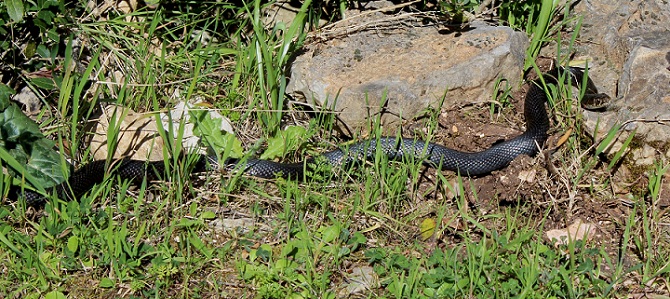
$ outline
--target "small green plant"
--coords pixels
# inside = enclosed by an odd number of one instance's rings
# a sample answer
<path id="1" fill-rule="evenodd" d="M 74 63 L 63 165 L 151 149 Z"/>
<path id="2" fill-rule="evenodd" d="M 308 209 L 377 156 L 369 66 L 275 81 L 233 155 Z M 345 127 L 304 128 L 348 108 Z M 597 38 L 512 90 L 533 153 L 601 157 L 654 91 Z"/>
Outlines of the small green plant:
<path id="1" fill-rule="evenodd" d="M 467 15 L 472 13 L 479 5 L 481 1 L 473 0 L 448 0 L 446 1 L 439 1 L 440 9 L 443 13 L 445 13 L 450 17 L 453 22 L 460 23 L 467 22 L 468 18 Z"/>
<path id="2" fill-rule="evenodd" d="M 312 1 L 305 1 L 300 10 L 290 25 L 282 23 L 277 23 L 269 33 L 266 29 L 261 16 L 262 5 L 260 0 L 255 0 L 252 5 L 246 7 L 248 14 L 252 16 L 251 23 L 254 33 L 249 43 L 240 51 L 245 54 L 238 56 L 240 65 L 244 67 L 248 74 L 253 74 L 253 80 L 258 85 L 257 100 L 252 103 L 252 107 L 258 107 L 257 114 L 269 136 L 274 136 L 279 129 L 286 102 L 287 66 L 291 53 L 300 47 L 305 40 L 304 26 L 306 21 L 307 9 Z"/>
<path id="3" fill-rule="evenodd" d="M 302 223 L 298 223 L 292 236 L 283 246 L 274 247 L 264 244 L 255 249 L 249 249 L 248 259 L 238 261 L 237 267 L 245 281 L 252 283 L 258 287 L 258 297 L 267 298 L 286 298 L 293 296 L 328 298 L 333 298 L 334 294 L 329 290 L 331 270 L 326 270 L 339 264 L 338 260 L 358 251 L 367 240 L 360 232 L 351 233 L 339 224 L 325 225 L 311 232 L 309 228 Z M 332 257 L 335 261 L 329 261 Z M 326 267 L 325 271 L 321 268 Z"/>
<path id="4" fill-rule="evenodd" d="M 512 88 L 507 80 L 503 78 L 498 78 L 496 81 L 494 90 L 492 96 L 494 97 L 490 106 L 490 114 L 492 118 L 495 116 L 496 112 L 501 110 L 506 107 L 510 105 L 510 100 Z"/>
<path id="5" fill-rule="evenodd" d="M 558 3 L 558 1 L 550 0 L 542 0 L 538 15 L 537 10 L 530 10 L 529 19 L 526 23 L 526 31 L 531 37 L 531 42 L 527 52 L 526 50 L 527 56 L 525 61 L 524 70 L 527 70 L 537 57 L 542 46 L 546 40 L 549 29 L 549 25 L 555 14 Z M 537 3 L 530 6 L 537 8 Z"/>
<path id="6" fill-rule="evenodd" d="M 43 88 L 52 91 L 59 80 L 61 71 L 56 70 L 58 64 L 57 59 L 63 55 L 63 51 L 60 47 L 64 36 L 68 35 L 65 29 L 72 23 L 71 15 L 78 15 L 76 6 L 70 6 L 62 1 L 37 0 L 39 1 L 7 0 L 0 3 L 0 36 L 4 37 L 0 42 L 0 51 L 9 55 L 2 55 L 2 65 L 13 74 L 36 72 L 28 76 L 28 83 L 35 87 Z M 15 45 L 24 45 L 19 48 Z"/>
<path id="7" fill-rule="evenodd" d="M 505 1 L 501 3 L 499 8 L 500 20 L 503 24 L 511 27 L 515 29 L 525 30 L 527 32 L 532 32 L 531 27 L 537 20 L 539 11 L 540 11 L 543 4 L 543 0 L 525 0 L 523 1 Z"/>

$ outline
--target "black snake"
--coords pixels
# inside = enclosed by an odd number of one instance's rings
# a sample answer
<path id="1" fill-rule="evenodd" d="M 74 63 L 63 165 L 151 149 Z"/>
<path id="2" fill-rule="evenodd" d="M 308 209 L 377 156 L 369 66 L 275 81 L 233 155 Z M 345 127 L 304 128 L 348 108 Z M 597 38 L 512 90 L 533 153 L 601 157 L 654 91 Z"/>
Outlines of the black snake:
<path id="1" fill-rule="evenodd" d="M 437 144 L 413 139 L 389 137 L 375 138 L 354 143 L 343 149 L 337 149 L 299 163 L 281 163 L 257 159 L 239 160 L 231 159 L 219 164 L 214 156 L 203 155 L 199 156 L 192 171 L 196 172 L 211 171 L 220 167 L 235 168 L 248 175 L 263 178 L 275 178 L 279 176 L 289 178 L 302 178 L 307 165 L 318 161 L 338 167 L 373 158 L 379 150 L 391 160 L 414 159 L 432 167 L 458 172 L 463 175 L 472 176 L 482 175 L 503 168 L 519 155 L 535 156 L 545 142 L 550 124 L 545 107 L 547 96 L 542 86 L 542 77 L 545 84 L 556 84 L 562 68 L 556 68 L 531 83 L 525 99 L 524 114 L 527 129 L 524 133 L 512 139 L 496 144 L 481 152 L 472 153 L 456 151 Z M 92 162 L 82 167 L 71 175 L 66 182 L 51 188 L 46 191 L 64 200 L 75 200 L 83 195 L 96 184 L 102 183 L 107 172 L 124 180 L 129 180 L 136 185 L 144 180 L 151 181 L 158 180 L 165 177 L 165 161 L 150 162 L 127 159 L 121 159 L 111 163 L 101 160 Z M 16 196 L 25 198 L 27 205 L 37 206 L 45 203 L 48 198 L 37 192 L 25 189 L 16 191 Z M 580 69 L 569 67 L 565 73 L 566 77 L 570 77 L 573 84 L 581 85 L 584 75 Z M 595 95 L 595 85 L 587 78 L 585 89 L 590 93 Z"/>

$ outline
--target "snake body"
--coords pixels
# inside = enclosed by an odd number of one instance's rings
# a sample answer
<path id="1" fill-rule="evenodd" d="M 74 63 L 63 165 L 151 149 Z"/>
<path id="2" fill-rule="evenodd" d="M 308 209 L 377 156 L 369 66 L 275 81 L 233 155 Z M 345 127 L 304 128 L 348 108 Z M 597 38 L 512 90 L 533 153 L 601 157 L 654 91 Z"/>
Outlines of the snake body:
<path id="1" fill-rule="evenodd" d="M 458 172 L 462 175 L 473 176 L 483 175 L 505 167 L 519 155 L 535 156 L 546 140 L 550 123 L 545 107 L 547 96 L 542 86 L 542 81 L 546 84 L 555 84 L 563 68 L 556 68 L 532 82 L 526 96 L 524 107 L 524 115 L 527 129 L 524 133 L 514 138 L 494 145 L 483 151 L 474 153 L 457 151 L 434 143 L 406 138 L 384 137 L 360 141 L 350 145 L 344 149 L 336 149 L 299 163 L 284 163 L 255 159 L 240 160 L 230 159 L 220 163 L 215 157 L 207 155 L 199 156 L 192 171 L 196 172 L 211 171 L 222 167 L 235 168 L 247 175 L 263 178 L 303 178 L 306 165 L 320 160 L 335 167 L 340 167 L 365 160 L 373 159 L 378 151 L 384 154 L 391 160 L 413 159 L 431 167 Z M 126 159 L 122 159 L 110 164 L 103 160 L 92 162 L 82 167 L 71 175 L 66 182 L 51 188 L 46 191 L 64 200 L 75 200 L 83 195 L 96 184 L 102 183 L 107 173 L 136 184 L 144 180 L 151 181 L 165 178 L 165 165 L 163 161 L 151 162 Z M 39 193 L 25 189 L 19 192 L 28 205 L 42 205 L 48 198 Z M 566 68 L 566 74 L 576 86 L 582 83 L 583 74 L 580 69 Z M 594 92 L 596 86 L 587 78 L 586 88 Z"/>

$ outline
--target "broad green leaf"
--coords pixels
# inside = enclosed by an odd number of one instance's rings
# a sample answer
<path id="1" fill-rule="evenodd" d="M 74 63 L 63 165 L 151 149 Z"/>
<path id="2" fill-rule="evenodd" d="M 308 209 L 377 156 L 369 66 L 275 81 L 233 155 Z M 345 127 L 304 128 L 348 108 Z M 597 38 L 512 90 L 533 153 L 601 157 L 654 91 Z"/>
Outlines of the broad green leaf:
<path id="1" fill-rule="evenodd" d="M 29 153 L 29 160 L 27 166 L 27 170 L 32 176 L 41 181 L 42 186 L 46 188 L 59 184 L 64 181 L 68 175 L 67 173 L 64 174 L 60 156 L 57 152 L 53 150 L 53 142 L 46 139 L 42 139 L 32 144 L 32 152 Z"/>
<path id="2" fill-rule="evenodd" d="M 63 172 L 60 155 L 54 150 L 55 146 L 54 142 L 45 138 L 40 131 L 39 126 L 33 121 L 23 114 L 21 110 L 15 105 L 9 105 L 0 115 L 0 143 L 14 159 L 24 165 L 23 169 L 13 169 L 20 173 L 12 173 L 17 177 L 23 177 L 26 172 L 36 180 L 40 186 L 47 188 L 60 183 L 65 180 L 65 176 Z"/>
<path id="3" fill-rule="evenodd" d="M 275 262 L 274 269 L 277 270 L 282 270 L 288 268 L 291 264 L 291 260 L 284 258 L 280 258 Z"/>
<path id="4" fill-rule="evenodd" d="M 102 278 L 100 281 L 99 286 L 103 288 L 111 288 L 115 286 L 115 284 L 113 280 L 108 278 Z"/>
<path id="5" fill-rule="evenodd" d="M 427 218 L 422 221 L 422 222 L 420 226 L 421 237 L 424 242 L 426 240 L 433 236 L 435 232 L 436 224 L 435 220 L 431 218 Z"/>
<path id="6" fill-rule="evenodd" d="M 74 253 L 75 252 L 77 251 L 79 243 L 79 241 L 78 237 L 74 236 L 72 236 L 68 238 L 67 246 L 68 250 L 69 250 Z"/>
<path id="7" fill-rule="evenodd" d="M 38 77 L 39 78 L 34 78 L 30 79 L 30 82 L 36 86 L 43 89 L 48 90 L 54 90 L 56 87 L 53 79 L 52 78 Z"/>
<path id="8" fill-rule="evenodd" d="M 54 13 L 48 10 L 40 10 L 37 14 L 37 18 L 43 21 L 47 24 L 52 22 L 55 15 Z"/>
<path id="9" fill-rule="evenodd" d="M 209 146 L 218 154 L 224 157 L 228 157 L 239 158 L 243 156 L 243 150 L 241 142 L 232 134 L 229 134 L 221 129 L 221 120 L 212 118 L 210 114 L 205 110 L 188 110 L 194 120 L 194 131 L 198 136 L 202 137 L 204 143 Z"/>
<path id="10" fill-rule="evenodd" d="M 185 218 L 181 218 L 178 223 L 177 226 L 180 227 L 189 227 L 201 224 L 203 222 L 200 220 L 191 219 Z"/>
<path id="11" fill-rule="evenodd" d="M 12 88 L 11 88 L 4 84 L 0 84 L 0 111 L 4 111 L 9 105 L 10 107 L 10 96 L 16 93 L 15 92 Z"/>
<path id="12" fill-rule="evenodd" d="M 216 214 L 214 212 L 210 211 L 205 211 L 201 214 L 201 218 L 204 219 L 211 220 L 209 219 L 214 219 L 216 218 Z"/>
<path id="13" fill-rule="evenodd" d="M 294 149 L 305 140 L 308 136 L 306 135 L 307 131 L 304 127 L 298 126 L 288 126 L 285 130 L 281 131 L 274 137 L 268 140 L 268 147 L 266 151 L 261 155 L 260 159 L 273 159 L 283 157 L 285 153 L 290 150 Z"/>
<path id="14" fill-rule="evenodd" d="M 51 51 L 47 47 L 42 44 L 40 44 L 37 48 L 36 50 L 37 54 L 41 56 L 43 58 L 47 58 L 47 59 L 51 58 Z"/>
<path id="15" fill-rule="evenodd" d="M 15 22 L 19 22 L 23 20 L 24 10 L 24 6 L 23 1 L 19 0 L 5 0 L 5 4 L 7 9 L 7 12 L 11 19 Z"/>
<path id="16" fill-rule="evenodd" d="M 2 135 L 1 137 L 3 141 L 8 142 L 21 143 L 23 140 L 28 142 L 34 139 L 44 137 L 41 132 L 38 125 L 24 114 L 16 105 L 9 105 L 0 115 L 0 127 L 2 127 Z"/>
<path id="17" fill-rule="evenodd" d="M 323 242 L 327 243 L 331 243 L 337 239 L 339 237 L 341 230 L 339 225 L 332 225 L 322 229 L 322 238 Z"/>
<path id="18" fill-rule="evenodd" d="M 47 293 L 44 298 L 47 299 L 67 299 L 67 298 L 62 292 L 56 291 L 52 291 L 48 293 Z"/>
<path id="19" fill-rule="evenodd" d="M 48 31 L 47 30 L 47 35 L 49 39 L 53 40 L 55 42 L 60 42 L 60 36 L 56 28 L 53 28 Z"/>
<path id="20" fill-rule="evenodd" d="M 259 248 L 257 252 L 257 256 L 261 258 L 265 261 L 267 261 L 271 258 L 272 254 L 272 247 L 268 244 L 262 244 Z"/>

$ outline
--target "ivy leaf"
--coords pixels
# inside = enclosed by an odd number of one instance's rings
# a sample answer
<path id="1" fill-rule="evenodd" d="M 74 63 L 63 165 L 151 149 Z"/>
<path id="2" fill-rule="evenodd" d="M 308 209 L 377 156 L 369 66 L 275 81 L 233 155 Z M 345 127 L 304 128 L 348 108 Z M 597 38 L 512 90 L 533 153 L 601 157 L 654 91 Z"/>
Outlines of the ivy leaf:
<path id="1" fill-rule="evenodd" d="M 16 143 L 29 142 L 29 143 L 36 139 L 39 139 L 44 137 L 41 132 L 38 125 L 24 114 L 17 105 L 10 105 L 4 110 L 0 116 L 0 125 L 2 128 L 1 137 L 3 141 Z"/>
<path id="2" fill-rule="evenodd" d="M 45 138 L 36 141 L 33 143 L 32 148 L 28 155 L 27 168 L 26 167 L 27 172 L 39 181 L 46 188 L 54 186 L 64 181 L 68 175 L 66 166 L 65 170 L 62 166 L 60 154 L 53 150 L 54 142 Z"/>
<path id="3" fill-rule="evenodd" d="M 22 169 L 11 169 L 13 176 L 21 178 L 28 174 L 34 179 L 33 184 L 38 184 L 44 188 L 52 187 L 64 181 L 66 177 L 67 173 L 62 167 L 60 154 L 54 150 L 55 144 L 52 140 L 46 139 L 40 130 L 38 125 L 24 114 L 16 105 L 10 104 L 5 110 L 0 113 L 0 146 L 4 147 L 11 156 L 22 165 L 26 166 Z"/>
<path id="4" fill-rule="evenodd" d="M 4 111 L 9 105 L 10 107 L 10 96 L 16 93 L 15 92 L 12 88 L 11 88 L 4 84 L 0 84 L 0 111 Z"/>

